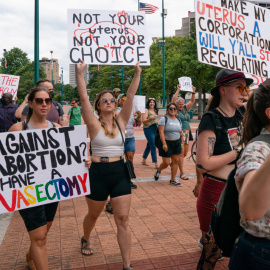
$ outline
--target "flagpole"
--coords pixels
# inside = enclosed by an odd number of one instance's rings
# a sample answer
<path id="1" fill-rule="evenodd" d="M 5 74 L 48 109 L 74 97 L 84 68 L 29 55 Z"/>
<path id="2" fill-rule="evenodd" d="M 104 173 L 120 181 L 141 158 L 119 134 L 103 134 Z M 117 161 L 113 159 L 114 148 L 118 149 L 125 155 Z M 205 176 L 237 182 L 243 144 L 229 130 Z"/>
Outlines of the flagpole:
<path id="1" fill-rule="evenodd" d="M 162 0 L 162 66 L 163 82 L 162 80 L 163 84 L 163 109 L 165 109 L 165 105 L 166 101 L 165 96 L 165 45 L 164 28 L 164 0 Z"/>
<path id="2" fill-rule="evenodd" d="M 4 74 L 6 74 L 6 49 L 4 49 Z"/>
<path id="3" fill-rule="evenodd" d="M 141 95 L 141 74 L 140 76 L 139 89 L 139 95 Z M 138 12 L 140 9 L 140 2 L 139 1 L 141 0 L 138 0 Z"/>

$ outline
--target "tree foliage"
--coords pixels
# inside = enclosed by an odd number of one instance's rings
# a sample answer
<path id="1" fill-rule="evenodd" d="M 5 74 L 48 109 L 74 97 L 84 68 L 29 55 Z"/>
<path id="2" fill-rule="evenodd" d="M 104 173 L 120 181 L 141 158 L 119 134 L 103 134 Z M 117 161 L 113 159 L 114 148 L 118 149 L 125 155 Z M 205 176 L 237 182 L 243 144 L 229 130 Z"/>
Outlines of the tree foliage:
<path id="1" fill-rule="evenodd" d="M 6 53 L 6 57 L 7 63 L 6 74 L 15 75 L 17 75 L 18 70 L 27 64 L 31 63 L 27 56 L 27 53 L 24 52 L 20 49 L 16 47 L 15 47 L 8 51 Z M 4 56 L 1 60 L 1 73 L 4 73 L 4 67 L 5 63 Z"/>

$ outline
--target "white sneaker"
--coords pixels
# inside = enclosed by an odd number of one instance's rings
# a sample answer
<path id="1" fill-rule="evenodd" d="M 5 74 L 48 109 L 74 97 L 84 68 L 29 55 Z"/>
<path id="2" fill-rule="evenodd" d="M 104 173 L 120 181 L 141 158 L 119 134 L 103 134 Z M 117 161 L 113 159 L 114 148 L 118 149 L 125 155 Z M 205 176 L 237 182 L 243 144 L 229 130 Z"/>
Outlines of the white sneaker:
<path id="1" fill-rule="evenodd" d="M 198 241 L 198 245 L 202 250 L 203 248 L 203 241 L 201 237 L 200 240 Z"/>
<path id="2" fill-rule="evenodd" d="M 178 186 L 180 187 L 183 185 L 181 183 L 176 180 L 171 181 L 170 179 L 170 185 Z"/>
<path id="3" fill-rule="evenodd" d="M 157 181 L 159 179 L 160 173 L 158 171 L 158 169 L 154 175 L 155 180 Z"/>

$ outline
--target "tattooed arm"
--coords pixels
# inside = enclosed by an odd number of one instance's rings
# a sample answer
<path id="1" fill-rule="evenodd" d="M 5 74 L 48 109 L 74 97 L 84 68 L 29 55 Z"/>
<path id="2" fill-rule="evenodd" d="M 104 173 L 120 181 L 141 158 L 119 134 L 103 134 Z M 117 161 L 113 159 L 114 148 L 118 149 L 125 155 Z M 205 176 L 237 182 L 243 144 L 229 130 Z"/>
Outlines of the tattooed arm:
<path id="1" fill-rule="evenodd" d="M 233 161 L 236 157 L 236 151 L 233 150 L 227 153 L 220 155 L 213 155 L 215 143 L 216 143 L 216 137 L 214 131 L 210 130 L 205 130 L 200 133 L 198 137 L 197 148 L 197 167 L 199 171 L 199 172 L 203 173 L 211 171 L 214 171 L 219 169 Z"/>

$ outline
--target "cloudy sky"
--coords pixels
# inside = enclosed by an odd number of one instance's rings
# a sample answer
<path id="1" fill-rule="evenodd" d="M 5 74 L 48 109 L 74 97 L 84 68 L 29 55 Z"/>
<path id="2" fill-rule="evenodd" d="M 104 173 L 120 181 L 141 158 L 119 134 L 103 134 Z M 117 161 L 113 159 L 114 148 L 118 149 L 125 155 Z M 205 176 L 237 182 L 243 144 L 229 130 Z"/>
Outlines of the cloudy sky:
<path id="1" fill-rule="evenodd" d="M 40 59 L 43 57 L 51 57 L 50 51 L 53 51 L 53 57 L 58 59 L 59 63 L 59 68 L 63 67 L 65 85 L 69 82 L 68 50 L 67 27 L 67 9 L 121 10 L 130 11 L 136 11 L 138 8 L 138 0 L 100 0 L 96 1 L 90 0 L 39 0 L 40 32 Z M 3 49 L 11 50 L 14 47 L 18 47 L 28 54 L 28 56 L 32 61 L 34 57 L 34 0 L 9 0 L 7 1 L 1 1 L 0 16 L 0 34 L 1 38 L 0 45 L 0 55 L 3 56 Z M 176 29 L 180 29 L 182 25 L 182 17 L 188 17 L 188 11 L 194 11 L 194 0 L 164 0 L 164 8 L 166 8 L 168 14 L 165 20 L 165 36 L 173 36 Z M 162 7 L 162 0 L 143 0 L 144 3 L 148 3 L 157 6 L 159 9 L 154 14 L 146 15 L 147 24 L 148 40 L 149 45 L 151 45 L 152 37 L 161 37 L 162 33 L 162 19 L 160 15 Z"/>

